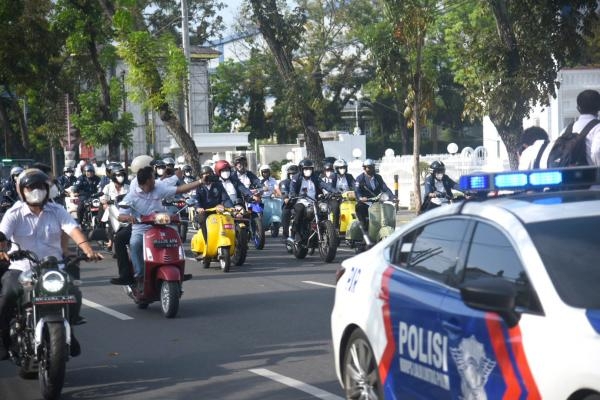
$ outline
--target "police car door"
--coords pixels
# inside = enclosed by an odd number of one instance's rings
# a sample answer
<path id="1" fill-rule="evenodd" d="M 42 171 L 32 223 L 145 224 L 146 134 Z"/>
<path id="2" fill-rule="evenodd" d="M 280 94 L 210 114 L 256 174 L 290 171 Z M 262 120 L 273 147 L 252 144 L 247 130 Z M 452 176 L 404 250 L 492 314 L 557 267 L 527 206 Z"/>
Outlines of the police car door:
<path id="1" fill-rule="evenodd" d="M 387 398 L 415 397 L 433 399 L 450 398 L 448 363 L 447 338 L 440 325 L 439 314 L 444 296 L 449 289 L 448 282 L 452 282 L 464 237 L 469 223 L 463 218 L 448 218 L 422 226 L 404 235 L 390 252 L 390 262 L 393 266 L 386 272 L 388 288 L 383 287 L 382 293 L 386 293 L 390 312 L 385 325 L 391 327 L 395 343 L 394 355 L 390 357 L 387 376 L 381 377 Z"/>
<path id="2" fill-rule="evenodd" d="M 531 376 L 527 368 L 518 325 L 510 330 L 505 320 L 496 313 L 481 311 L 468 307 L 462 299 L 458 287 L 448 291 L 441 308 L 441 316 L 444 333 L 448 339 L 448 369 L 453 399 L 463 399 L 528 398 L 527 394 L 532 394 L 529 381 Z M 469 243 L 464 265 L 460 272 L 463 285 L 478 279 L 501 279 L 514 284 L 517 291 L 517 307 L 534 311 L 539 308 L 539 302 L 528 280 L 521 262 L 507 234 L 497 226 L 484 222 L 477 222 L 472 233 L 467 239 Z"/>

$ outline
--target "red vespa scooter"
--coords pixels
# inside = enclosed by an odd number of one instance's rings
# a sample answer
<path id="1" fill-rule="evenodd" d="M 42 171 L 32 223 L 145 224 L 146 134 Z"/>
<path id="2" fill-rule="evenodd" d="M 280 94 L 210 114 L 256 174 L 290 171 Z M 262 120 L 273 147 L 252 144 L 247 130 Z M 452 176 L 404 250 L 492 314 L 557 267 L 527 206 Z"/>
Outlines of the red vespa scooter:
<path id="1" fill-rule="evenodd" d="M 192 274 L 185 274 L 185 254 L 178 231 L 168 224 L 179 224 L 179 216 L 166 213 L 154 213 L 141 217 L 140 223 L 153 225 L 144 235 L 143 243 L 144 265 L 145 271 L 142 291 L 136 284 L 125 286 L 126 292 L 134 301 L 140 309 L 146 309 L 151 302 L 160 301 L 163 314 L 168 318 L 174 318 L 178 311 L 180 298 L 183 292 L 182 287 L 183 281 L 191 279 Z"/>

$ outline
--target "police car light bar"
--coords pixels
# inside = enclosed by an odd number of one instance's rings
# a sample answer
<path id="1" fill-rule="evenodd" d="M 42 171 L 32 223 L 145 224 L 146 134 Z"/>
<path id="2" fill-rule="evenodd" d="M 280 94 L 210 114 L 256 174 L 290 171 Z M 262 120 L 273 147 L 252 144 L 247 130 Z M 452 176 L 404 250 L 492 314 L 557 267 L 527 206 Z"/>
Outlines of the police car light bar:
<path id="1" fill-rule="evenodd" d="M 600 184 L 600 168 L 594 166 L 590 167 L 574 167 L 559 169 L 516 171 L 512 171 L 489 173 L 479 173 L 461 176 L 459 182 L 460 190 L 465 191 L 483 191 L 506 190 L 528 190 L 546 188 L 566 188 L 576 186 L 582 186 Z"/>

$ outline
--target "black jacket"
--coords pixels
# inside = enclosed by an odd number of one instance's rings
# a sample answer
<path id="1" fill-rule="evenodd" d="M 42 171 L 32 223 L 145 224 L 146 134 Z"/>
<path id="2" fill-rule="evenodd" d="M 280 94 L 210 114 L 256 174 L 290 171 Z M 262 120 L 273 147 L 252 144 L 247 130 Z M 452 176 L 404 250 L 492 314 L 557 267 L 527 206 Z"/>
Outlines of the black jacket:
<path id="1" fill-rule="evenodd" d="M 383 192 L 388 194 L 389 198 L 395 198 L 393 193 L 387 186 L 379 174 L 374 174 L 375 182 L 375 188 L 371 188 L 370 184 L 367 181 L 367 177 L 365 173 L 361 173 L 356 179 L 354 185 L 355 195 L 357 199 L 364 197 L 370 198 L 378 195 Z"/>
<path id="2" fill-rule="evenodd" d="M 226 190 L 220 181 L 214 181 L 209 189 L 207 185 L 202 185 L 196 189 L 196 194 L 195 198 L 197 201 L 197 207 L 206 209 L 214 207 L 222 203 L 226 207 L 233 207 L 233 204 Z"/>
<path id="3" fill-rule="evenodd" d="M 262 188 L 262 184 L 261 181 L 255 174 L 248 170 L 247 169 L 245 173 L 250 180 L 250 188 Z M 231 174 L 232 179 L 234 177 L 239 181 L 241 182 L 241 179 L 239 177 L 238 171 L 237 170 L 233 170 Z"/>
<path id="4" fill-rule="evenodd" d="M 312 181 L 315 186 L 317 197 L 323 193 L 323 189 L 330 193 L 337 193 L 338 191 L 334 187 L 327 183 L 321 180 L 317 175 L 313 174 L 309 179 Z M 303 175 L 300 173 L 292 177 L 292 180 L 290 186 L 290 192 L 289 196 L 294 197 L 299 196 L 302 184 L 302 180 L 304 179 Z"/>

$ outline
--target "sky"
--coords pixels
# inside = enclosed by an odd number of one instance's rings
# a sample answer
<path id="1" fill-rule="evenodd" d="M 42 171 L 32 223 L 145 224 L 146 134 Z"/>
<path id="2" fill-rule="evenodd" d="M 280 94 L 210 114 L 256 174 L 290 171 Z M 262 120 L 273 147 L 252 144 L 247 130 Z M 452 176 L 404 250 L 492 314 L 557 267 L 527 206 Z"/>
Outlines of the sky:
<path id="1" fill-rule="evenodd" d="M 226 28 L 226 33 L 232 33 L 233 29 L 232 26 L 238 13 L 239 13 L 239 8 L 243 0 L 227 0 L 222 2 L 224 2 L 226 6 L 221 12 Z"/>

